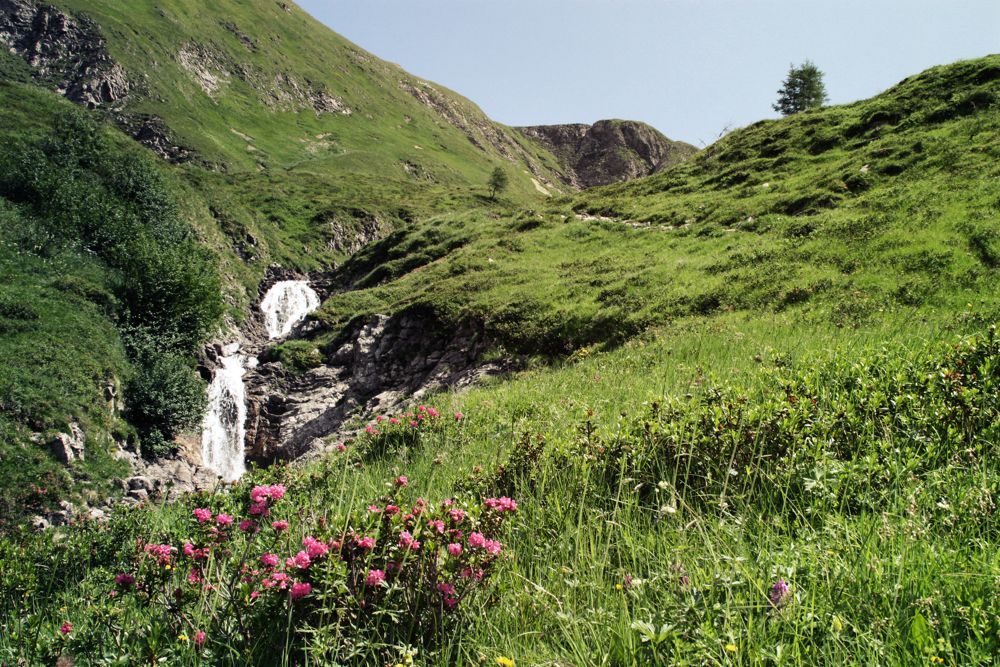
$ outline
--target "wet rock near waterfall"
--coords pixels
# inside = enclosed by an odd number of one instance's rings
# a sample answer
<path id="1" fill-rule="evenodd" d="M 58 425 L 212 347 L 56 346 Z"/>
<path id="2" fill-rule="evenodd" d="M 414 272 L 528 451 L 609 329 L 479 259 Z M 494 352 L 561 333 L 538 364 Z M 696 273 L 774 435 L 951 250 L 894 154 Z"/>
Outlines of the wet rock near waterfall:
<path id="1" fill-rule="evenodd" d="M 333 346 L 325 364 L 299 375 L 286 372 L 279 363 L 265 363 L 248 375 L 247 458 L 264 463 L 280 459 L 290 459 L 321 450 L 326 439 L 351 435 L 347 423 L 353 417 L 389 411 L 433 391 L 466 386 L 480 379 L 510 371 L 516 366 L 513 360 L 482 362 L 481 357 L 493 346 L 480 325 L 472 322 L 458 328 L 441 326 L 429 318 L 412 313 L 390 317 L 379 315 L 357 325 Z"/>

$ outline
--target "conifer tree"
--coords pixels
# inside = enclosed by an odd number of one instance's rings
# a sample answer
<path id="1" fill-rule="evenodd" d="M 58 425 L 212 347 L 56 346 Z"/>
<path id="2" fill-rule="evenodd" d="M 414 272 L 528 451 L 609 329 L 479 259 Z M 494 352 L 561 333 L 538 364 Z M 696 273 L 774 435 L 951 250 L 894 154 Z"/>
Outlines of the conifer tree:
<path id="1" fill-rule="evenodd" d="M 821 106 L 828 100 L 823 79 L 824 74 L 812 62 L 807 60 L 800 66 L 791 66 L 781 88 L 778 92 L 778 100 L 773 106 L 774 110 L 786 116 Z"/>

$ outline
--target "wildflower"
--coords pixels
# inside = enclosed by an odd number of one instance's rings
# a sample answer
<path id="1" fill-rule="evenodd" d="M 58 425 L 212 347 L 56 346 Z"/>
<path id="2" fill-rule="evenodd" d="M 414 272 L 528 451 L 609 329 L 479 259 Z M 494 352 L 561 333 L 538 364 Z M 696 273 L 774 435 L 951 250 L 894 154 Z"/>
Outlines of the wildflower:
<path id="1" fill-rule="evenodd" d="M 499 667 L 515 667 L 515 661 L 512 659 L 503 656 L 499 656 L 501 657 L 496 658 L 496 662 Z"/>
<path id="2" fill-rule="evenodd" d="M 461 523 L 464 519 L 466 515 L 464 511 L 456 508 L 449 511 L 449 516 L 454 523 Z"/>
<path id="3" fill-rule="evenodd" d="M 216 517 L 216 522 L 220 525 L 224 526 L 228 526 L 232 524 L 234 520 L 232 516 L 224 514 L 218 514 Z"/>
<path id="4" fill-rule="evenodd" d="M 297 600 L 310 594 L 312 590 L 311 584 L 304 582 L 296 582 L 291 585 L 290 593 L 292 600 Z"/>
<path id="5" fill-rule="evenodd" d="M 626 575 L 623 580 L 622 588 L 627 591 L 632 587 L 633 583 L 633 577 L 630 575 Z"/>
<path id="6" fill-rule="evenodd" d="M 393 417 L 389 419 L 390 424 L 394 425 L 398 425 L 401 421 L 397 418 Z"/>
<path id="7" fill-rule="evenodd" d="M 443 534 L 445 526 L 443 521 L 439 520 L 430 520 L 427 524 L 439 534 Z"/>
<path id="8" fill-rule="evenodd" d="M 725 649 L 728 652 L 733 653 L 737 652 L 738 648 L 734 643 L 730 643 L 726 644 Z"/>
<path id="9" fill-rule="evenodd" d="M 366 433 L 376 435 L 380 432 L 379 431 L 378 429 L 370 425 L 369 425 L 365 428 Z"/>
<path id="10" fill-rule="evenodd" d="M 155 556 L 160 564 L 165 566 L 169 566 L 171 558 L 171 554 L 176 550 L 172 546 L 165 544 L 147 544 L 144 548 L 145 553 L 149 555 Z"/>
<path id="11" fill-rule="evenodd" d="M 271 527 L 276 531 L 280 532 L 288 529 L 289 525 L 288 521 L 279 520 L 272 522 Z"/>
<path id="12" fill-rule="evenodd" d="M 491 498 L 486 500 L 484 504 L 491 509 L 501 513 L 507 511 L 514 512 L 517 508 L 517 504 L 515 500 L 507 497 L 503 497 L 499 498 Z"/>
<path id="13" fill-rule="evenodd" d="M 203 646 L 206 640 L 207 636 L 205 632 L 200 630 L 195 633 L 194 637 L 194 641 L 195 645 L 199 647 Z"/>
<path id="14" fill-rule="evenodd" d="M 189 639 L 186 634 L 181 633 L 183 634 L 178 635 L 178 641 L 183 642 L 187 642 Z"/>
<path id="15" fill-rule="evenodd" d="M 193 515 L 199 523 L 204 523 L 210 520 L 212 516 L 212 512 L 206 508 L 197 508 L 192 511 Z"/>
<path id="16" fill-rule="evenodd" d="M 246 520 L 241 521 L 238 526 L 241 531 L 246 533 L 251 532 L 255 532 L 257 525 L 255 521 L 248 519 L 244 519 Z"/>
<path id="17" fill-rule="evenodd" d="M 473 548 L 482 548 L 486 546 L 486 540 L 485 536 L 478 532 L 474 532 L 470 534 L 468 540 L 469 546 Z"/>
<path id="18" fill-rule="evenodd" d="M 408 479 L 406 475 L 401 475 L 396 478 L 395 482 L 394 482 L 396 486 L 401 488 L 408 486 Z"/>
<path id="19" fill-rule="evenodd" d="M 458 411 L 454 412 L 454 417 L 455 421 L 461 421 L 464 417 L 463 413 Z"/>
<path id="20" fill-rule="evenodd" d="M 463 548 L 461 544 L 457 543 L 450 543 L 447 547 L 449 554 L 454 557 L 458 557 L 462 552 Z"/>
<path id="21" fill-rule="evenodd" d="M 385 514 L 390 515 L 394 515 L 400 512 L 400 507 L 393 505 L 387 505 L 384 510 Z"/>
<path id="22" fill-rule="evenodd" d="M 385 582 L 386 576 L 384 570 L 374 569 L 368 572 L 366 579 L 366 584 L 369 586 L 374 586 L 379 585 Z"/>
<path id="23" fill-rule="evenodd" d="M 64 635 L 69 635 L 73 630 L 73 624 L 67 621 L 62 624 L 59 629 L 59 632 Z"/>
<path id="24" fill-rule="evenodd" d="M 135 578 L 132 574 L 122 573 L 117 575 L 116 575 L 114 580 L 116 585 L 124 587 L 131 587 L 135 582 Z"/>
<path id="25" fill-rule="evenodd" d="M 502 545 L 499 541 L 493 540 L 486 540 L 484 546 L 488 553 L 495 555 L 499 554 L 502 549 Z"/>
<path id="26" fill-rule="evenodd" d="M 311 559 L 309 555 L 306 551 L 299 551 L 295 556 L 286 559 L 286 567 L 290 568 L 295 567 L 302 569 L 307 569 L 311 564 Z"/>
<path id="27" fill-rule="evenodd" d="M 187 579 L 190 584 L 195 585 L 201 582 L 202 578 L 200 573 L 197 568 L 192 568 L 190 571 Z"/>
<path id="28" fill-rule="evenodd" d="M 258 485 L 251 490 L 250 497 L 253 504 L 264 504 L 270 497 L 270 487 Z"/>
<path id="29" fill-rule="evenodd" d="M 445 582 L 440 582 L 436 587 L 438 591 L 447 596 L 454 596 L 456 591 L 453 585 L 449 583 Z"/>
<path id="30" fill-rule="evenodd" d="M 367 536 L 355 541 L 356 546 L 361 549 L 369 550 L 375 548 L 375 539 Z"/>
<path id="31" fill-rule="evenodd" d="M 315 559 L 324 557 L 327 553 L 329 549 L 328 545 L 310 536 L 308 536 L 303 539 L 302 544 L 305 547 L 309 557 Z"/>
<path id="32" fill-rule="evenodd" d="M 346 451 L 347 448 L 345 444 L 341 443 L 337 443 L 334 447 L 334 449 L 338 452 L 342 452 Z"/>
<path id="33" fill-rule="evenodd" d="M 265 501 L 259 503 L 255 503 L 251 505 L 248 511 L 250 515 L 255 516 L 266 516 L 270 513 Z"/>
<path id="34" fill-rule="evenodd" d="M 370 513 L 380 513 L 382 510 L 377 505 L 373 504 L 367 507 L 367 511 Z"/>
<path id="35" fill-rule="evenodd" d="M 417 540 L 415 540 L 409 531 L 404 531 L 400 533 L 398 542 L 401 547 L 415 551 L 419 550 L 421 543 Z"/>
<path id="36" fill-rule="evenodd" d="M 776 608 L 782 606 L 790 589 L 784 579 L 778 579 L 772 586 L 769 593 L 769 599 L 772 605 Z"/>
<path id="37" fill-rule="evenodd" d="M 376 416 L 376 422 L 380 423 L 386 419 L 384 415 L 380 415 Z"/>
<path id="38" fill-rule="evenodd" d="M 430 417 L 435 418 L 440 416 L 440 413 L 435 408 L 431 407 L 432 408 L 428 408 L 427 413 Z"/>
<path id="39" fill-rule="evenodd" d="M 261 563 L 266 567 L 271 568 L 275 567 L 279 564 L 280 560 L 278 556 L 274 554 L 270 553 L 264 553 L 260 558 Z"/>

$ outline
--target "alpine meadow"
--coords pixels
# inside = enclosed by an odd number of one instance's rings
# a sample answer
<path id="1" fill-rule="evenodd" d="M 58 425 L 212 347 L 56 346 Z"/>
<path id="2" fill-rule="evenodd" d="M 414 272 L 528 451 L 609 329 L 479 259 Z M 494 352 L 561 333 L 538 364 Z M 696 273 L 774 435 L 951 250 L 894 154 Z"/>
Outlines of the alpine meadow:
<path id="1" fill-rule="evenodd" d="M 774 109 L 782 114 L 729 132 L 701 150 L 636 119 L 514 128 L 492 120 L 473 101 L 367 53 L 290 2 L 267 0 L 0 0 L 0 416 L 0 665 L 281 665 L 637 667 L 647 665 L 993 665 L 1000 649 L 1000 54 L 919 71 L 870 99 L 827 106 L 820 61 L 791 67 Z"/>

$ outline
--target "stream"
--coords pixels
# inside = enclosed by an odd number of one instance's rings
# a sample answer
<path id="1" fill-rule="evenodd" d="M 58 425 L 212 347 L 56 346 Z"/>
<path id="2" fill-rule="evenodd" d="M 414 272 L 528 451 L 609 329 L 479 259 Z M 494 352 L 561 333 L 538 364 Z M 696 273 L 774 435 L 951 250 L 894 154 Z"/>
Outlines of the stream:
<path id="1" fill-rule="evenodd" d="M 223 348 L 224 355 L 220 358 L 221 367 L 216 370 L 208 389 L 208 408 L 203 422 L 201 443 L 203 464 L 216 473 L 226 482 L 233 482 L 239 479 L 245 471 L 244 451 L 246 430 L 245 425 L 247 413 L 246 392 L 243 378 L 247 370 L 256 367 L 257 357 L 242 355 L 240 343 L 231 343 Z M 303 318 L 321 305 L 319 297 L 305 280 L 286 280 L 275 283 L 259 303 L 268 337 L 272 340 L 287 336 Z"/>

